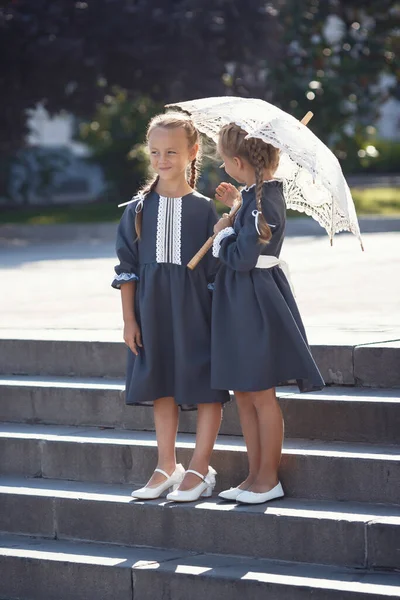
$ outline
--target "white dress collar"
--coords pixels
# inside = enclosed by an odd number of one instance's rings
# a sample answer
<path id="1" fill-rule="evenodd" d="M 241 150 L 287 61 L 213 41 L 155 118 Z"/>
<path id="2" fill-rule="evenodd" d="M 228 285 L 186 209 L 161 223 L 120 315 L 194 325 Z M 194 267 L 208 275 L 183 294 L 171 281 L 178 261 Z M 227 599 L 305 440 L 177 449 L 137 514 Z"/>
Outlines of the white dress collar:
<path id="1" fill-rule="evenodd" d="M 246 186 L 243 190 L 244 191 L 248 191 L 255 187 L 256 183 L 255 183 L 250 186 Z M 282 180 L 278 179 L 274 179 L 268 180 L 263 181 L 263 183 L 269 183 L 278 181 L 279 182 Z"/>

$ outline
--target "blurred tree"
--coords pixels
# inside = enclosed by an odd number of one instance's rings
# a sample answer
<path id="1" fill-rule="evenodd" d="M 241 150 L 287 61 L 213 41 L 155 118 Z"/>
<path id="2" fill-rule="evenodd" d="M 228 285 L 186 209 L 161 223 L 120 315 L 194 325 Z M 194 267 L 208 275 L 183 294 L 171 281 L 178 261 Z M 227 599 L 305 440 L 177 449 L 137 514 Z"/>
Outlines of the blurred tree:
<path id="1" fill-rule="evenodd" d="M 262 97 L 301 117 L 309 108 L 316 113 L 311 127 L 324 139 L 334 143 L 340 156 L 344 158 L 346 138 L 373 121 L 385 92 L 375 86 L 383 70 L 399 75 L 398 56 L 398 27 L 399 3 L 391 0 L 257 0 L 94 0 L 14 0 L 0 3 L 0 54 L 3 58 L 0 69 L 0 196 L 7 171 L 6 157 L 23 146 L 26 136 L 27 110 L 42 102 L 50 114 L 64 109 L 84 118 L 94 114 L 97 105 L 103 103 L 115 84 L 125 89 L 129 100 L 147 96 L 160 103 L 226 93 Z M 335 41 L 328 35 L 331 28 L 338 30 Z"/>
<path id="2" fill-rule="evenodd" d="M 283 26 L 282 52 L 281 60 L 275 63 L 267 62 L 267 78 L 273 85 L 265 91 L 264 96 L 300 118 L 310 109 L 315 115 L 311 124 L 313 131 L 335 148 L 338 157 L 344 161 L 347 157 L 347 151 L 351 148 L 357 158 L 357 149 L 352 142 L 356 137 L 360 140 L 368 138 L 368 130 L 376 122 L 382 102 L 391 94 L 400 98 L 399 30 L 400 4 L 389 0 L 286 0 L 279 3 L 279 19 Z M 388 88 L 380 84 L 383 73 L 391 74 L 392 83 Z"/>
<path id="3" fill-rule="evenodd" d="M 106 94 L 104 104 L 99 104 L 91 121 L 83 121 L 79 127 L 78 139 L 88 145 L 91 151 L 90 159 L 101 166 L 109 186 L 107 196 L 113 200 L 117 199 L 121 202 L 128 200 L 130 195 L 144 182 L 147 176 L 148 164 L 148 157 L 143 144 L 149 119 L 163 108 L 146 97 L 130 100 L 126 91 L 116 87 L 111 94 Z"/>
<path id="4" fill-rule="evenodd" d="M 11 162 L 12 176 L 10 180 L 9 193 L 9 199 L 17 202 L 21 204 L 30 204 L 32 197 L 41 198 L 42 203 L 51 202 L 51 194 L 55 192 L 56 176 L 66 168 L 70 162 L 70 158 L 64 149 L 52 149 L 49 153 L 48 149 L 39 147 L 32 147 L 22 149 L 15 153 Z"/>
<path id="5" fill-rule="evenodd" d="M 264 3 L 259 0 L 250 0 L 245 3 L 238 0 L 14 0 L 0 5 L 0 55 L 8 59 L 2 61 L 0 69 L 0 83 L 2 91 L 0 98 L 0 150 L 18 148 L 26 136 L 26 110 L 41 101 L 50 113 L 65 109 L 77 115 L 88 116 L 116 83 L 132 95 L 148 95 L 156 101 L 166 102 L 206 95 L 224 93 L 224 77 L 226 61 L 251 61 L 257 52 L 265 56 L 273 51 L 276 32 L 273 18 L 263 10 Z"/>

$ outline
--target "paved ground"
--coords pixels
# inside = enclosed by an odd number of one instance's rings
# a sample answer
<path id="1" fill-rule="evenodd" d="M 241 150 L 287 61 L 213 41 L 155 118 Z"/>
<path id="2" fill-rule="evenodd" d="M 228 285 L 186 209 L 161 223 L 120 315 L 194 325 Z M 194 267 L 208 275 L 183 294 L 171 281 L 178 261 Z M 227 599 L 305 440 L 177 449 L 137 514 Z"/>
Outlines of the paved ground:
<path id="1" fill-rule="evenodd" d="M 13 235 L 2 236 L 0 227 L 0 337 L 51 337 L 107 339 L 120 339 L 121 331 L 120 294 L 110 287 L 115 261 L 113 237 L 114 225 L 91 229 L 89 235 L 84 228 L 78 228 L 76 238 L 66 242 L 68 235 L 60 235 L 61 241 L 57 241 L 57 235 L 47 236 L 51 241 L 41 242 L 37 235 L 28 237 Z M 361 252 L 357 239 L 348 234 L 336 236 L 332 249 L 326 236 L 314 235 L 287 237 L 282 256 L 289 262 L 299 305 L 312 343 L 365 343 L 400 339 L 400 232 L 364 233 L 365 252 Z"/>

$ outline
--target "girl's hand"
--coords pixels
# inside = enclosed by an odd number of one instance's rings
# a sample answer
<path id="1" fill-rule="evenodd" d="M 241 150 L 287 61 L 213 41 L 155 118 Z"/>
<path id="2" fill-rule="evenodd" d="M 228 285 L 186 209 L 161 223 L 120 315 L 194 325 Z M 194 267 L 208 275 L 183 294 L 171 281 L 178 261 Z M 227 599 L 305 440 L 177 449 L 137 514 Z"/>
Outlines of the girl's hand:
<path id="1" fill-rule="evenodd" d="M 142 348 L 141 331 L 139 326 L 135 319 L 124 323 L 123 339 L 126 344 L 137 357 L 139 352 L 138 348 Z"/>
<path id="2" fill-rule="evenodd" d="M 216 189 L 215 199 L 221 202 L 227 206 L 232 207 L 240 198 L 240 193 L 231 183 L 222 182 Z"/>
<path id="3" fill-rule="evenodd" d="M 215 224 L 214 229 L 214 233 L 216 234 L 223 230 L 224 229 L 232 226 L 232 222 L 231 218 L 227 215 L 223 215 L 223 217 Z"/>

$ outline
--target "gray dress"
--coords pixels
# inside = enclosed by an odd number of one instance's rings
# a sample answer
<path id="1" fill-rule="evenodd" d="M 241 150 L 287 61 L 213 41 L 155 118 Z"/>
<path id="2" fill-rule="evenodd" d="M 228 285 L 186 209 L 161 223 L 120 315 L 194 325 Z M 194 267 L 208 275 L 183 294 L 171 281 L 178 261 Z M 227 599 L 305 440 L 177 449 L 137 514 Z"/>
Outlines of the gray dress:
<path id="1" fill-rule="evenodd" d="M 264 216 L 272 231 L 272 238 L 267 245 L 260 244 L 255 220 L 256 202 L 254 186 L 242 192 L 243 204 L 234 223 L 234 230 L 225 232 L 219 236 L 213 252 L 219 256 L 221 265 L 216 277 L 213 296 L 212 369 L 211 384 L 213 388 L 241 391 L 258 391 L 268 389 L 291 380 L 297 380 L 300 391 L 320 390 L 325 384 L 311 355 L 301 317 L 289 284 L 281 268 L 277 266 L 270 268 L 255 268 L 259 255 L 279 256 L 284 238 L 286 211 L 281 182 L 273 180 L 263 184 L 262 208 Z"/>
<path id="2" fill-rule="evenodd" d="M 112 283 L 113 287 L 119 289 L 124 282 L 136 280 L 135 315 L 141 329 L 143 347 L 136 358 L 128 348 L 128 357 L 126 381 L 126 404 L 152 406 L 155 399 L 171 395 L 182 409 L 193 409 L 200 403 L 224 402 L 230 399 L 227 391 L 211 390 L 211 293 L 208 288 L 214 280 L 218 262 L 210 251 L 195 270 L 191 271 L 185 266 L 212 233 L 217 216 L 214 204 L 201 194 L 194 192 L 179 198 L 160 197 L 156 192 L 150 192 L 144 201 L 141 239 L 137 240 L 134 221 L 138 199 L 127 206 L 119 224 L 116 246 L 119 263 L 115 268 L 116 275 Z"/>

